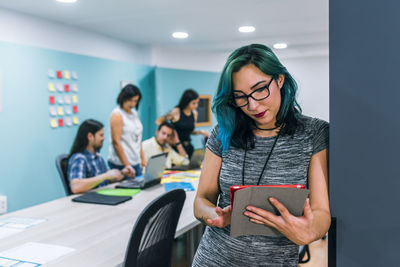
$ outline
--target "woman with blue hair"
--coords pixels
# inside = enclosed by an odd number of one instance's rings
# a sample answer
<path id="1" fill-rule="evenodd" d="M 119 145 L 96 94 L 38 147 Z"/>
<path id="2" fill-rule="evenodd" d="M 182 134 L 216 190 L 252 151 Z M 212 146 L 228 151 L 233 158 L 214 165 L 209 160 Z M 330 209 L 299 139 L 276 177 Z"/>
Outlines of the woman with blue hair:
<path id="1" fill-rule="evenodd" d="M 308 244 L 323 237 L 330 227 L 330 214 L 328 192 L 328 136 L 329 126 L 327 122 L 302 115 L 301 109 L 296 101 L 297 83 L 269 47 L 258 44 L 253 44 L 236 49 L 229 57 L 223 69 L 213 104 L 213 110 L 217 116 L 218 125 L 212 130 L 208 143 L 194 206 L 195 217 L 204 222 L 207 226 L 193 261 L 193 266 L 298 266 L 298 257 L 299 245 Z M 267 200 L 279 211 L 280 216 L 253 206 L 247 206 L 244 214 L 251 222 L 275 228 L 283 236 L 275 237 L 256 235 L 246 235 L 235 238 L 230 237 L 231 208 L 230 203 L 230 186 L 235 185 L 271 185 L 304 184 L 311 191 L 304 207 L 304 215 L 300 217 L 293 216 L 280 201 L 271 197 Z"/>

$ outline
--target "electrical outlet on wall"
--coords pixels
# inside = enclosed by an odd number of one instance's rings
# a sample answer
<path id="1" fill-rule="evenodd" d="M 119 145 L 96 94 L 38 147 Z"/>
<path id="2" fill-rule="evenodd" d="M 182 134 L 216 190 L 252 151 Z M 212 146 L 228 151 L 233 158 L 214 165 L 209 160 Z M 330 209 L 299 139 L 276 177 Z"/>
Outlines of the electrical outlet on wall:
<path id="1" fill-rule="evenodd" d="M 7 197 L 5 196 L 1 196 L 0 194 L 0 214 L 3 214 L 7 212 Z"/>

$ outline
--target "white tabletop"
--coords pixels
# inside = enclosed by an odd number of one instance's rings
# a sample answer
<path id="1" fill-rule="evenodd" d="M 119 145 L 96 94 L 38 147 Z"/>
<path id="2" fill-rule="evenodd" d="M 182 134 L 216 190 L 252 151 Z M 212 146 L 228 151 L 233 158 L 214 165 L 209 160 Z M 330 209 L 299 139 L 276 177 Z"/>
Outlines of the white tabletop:
<path id="1" fill-rule="evenodd" d="M 123 261 L 128 242 L 134 225 L 138 216 L 145 206 L 158 196 L 165 192 L 163 185 L 157 185 L 142 191 L 127 202 L 114 206 L 80 203 L 70 201 L 74 196 L 65 197 L 39 205 L 13 212 L 0 217 L 2 219 L 10 217 L 26 217 L 46 220 L 46 221 L 16 234 L 0 239 L 0 252 L 16 247 L 28 242 L 36 242 L 72 248 L 76 250 L 43 266 L 85 266 L 108 267 L 117 265 Z M 193 216 L 193 203 L 196 191 L 188 191 L 186 195 L 185 203 L 177 226 L 176 237 L 201 223 Z M 198 181 L 193 181 L 193 186 L 197 189 Z"/>

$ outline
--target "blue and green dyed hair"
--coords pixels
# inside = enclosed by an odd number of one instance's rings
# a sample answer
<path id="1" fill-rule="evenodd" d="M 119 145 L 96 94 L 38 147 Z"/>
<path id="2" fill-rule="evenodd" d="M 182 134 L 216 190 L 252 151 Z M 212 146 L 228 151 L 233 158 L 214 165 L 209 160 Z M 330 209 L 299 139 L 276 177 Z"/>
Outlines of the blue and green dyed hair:
<path id="1" fill-rule="evenodd" d="M 297 119 L 301 113 L 301 109 L 296 100 L 297 84 L 293 78 L 269 47 L 259 44 L 253 44 L 239 48 L 229 56 L 221 74 L 218 87 L 217 92 L 213 100 L 213 111 L 215 112 L 219 127 L 219 138 L 224 152 L 228 149 L 230 145 L 240 148 L 245 148 L 250 141 L 250 147 L 254 147 L 254 136 L 253 132 L 254 126 L 254 121 L 241 110 L 233 105 L 233 89 L 232 74 L 239 71 L 245 65 L 253 64 L 264 73 L 271 76 L 276 80 L 281 73 L 285 77 L 283 85 L 281 89 L 281 101 L 280 108 L 277 114 L 276 122 L 276 126 L 282 125 L 281 131 L 281 135 L 293 135 L 296 130 L 302 123 Z"/>

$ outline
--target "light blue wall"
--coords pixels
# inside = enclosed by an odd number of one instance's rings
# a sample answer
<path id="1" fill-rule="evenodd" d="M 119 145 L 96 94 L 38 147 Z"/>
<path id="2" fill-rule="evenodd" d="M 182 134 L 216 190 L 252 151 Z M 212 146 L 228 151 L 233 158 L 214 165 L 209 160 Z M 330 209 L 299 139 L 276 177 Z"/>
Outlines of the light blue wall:
<path id="1" fill-rule="evenodd" d="M 101 153 L 107 159 L 110 141 L 109 118 L 110 113 L 115 106 L 121 80 L 131 80 L 140 87 L 144 97 L 140 105 L 139 113 L 144 127 L 143 138 L 149 138 L 154 134 L 156 127 L 154 123 L 156 118 L 174 107 L 185 89 L 192 88 L 202 94 L 214 95 L 219 77 L 219 73 L 158 68 L 85 56 L 45 49 L 31 47 L 3 42 L 0 42 L 0 69 L 2 93 L 2 110 L 0 114 L 0 195 L 8 196 L 8 210 L 12 211 L 65 196 L 62 184 L 55 167 L 55 157 L 61 153 L 68 153 L 77 130 L 78 126 L 51 129 L 49 123 L 49 93 L 47 87 L 49 80 L 47 73 L 48 69 L 61 70 L 75 70 L 79 77 L 77 83 L 79 87 L 78 99 L 79 117 L 80 122 L 90 117 L 104 122 L 106 138 Z M 194 137 L 194 147 L 201 147 L 201 137 Z M 211 126 L 200 129 L 210 130 Z M 213 125 L 217 122 L 213 116 Z"/>
<path id="2" fill-rule="evenodd" d="M 156 93 L 157 109 L 157 118 L 169 111 L 178 104 L 179 101 L 182 94 L 186 89 L 191 88 L 197 91 L 201 95 L 209 95 L 214 96 L 216 91 L 220 74 L 215 72 L 194 71 L 163 68 L 157 68 L 155 70 Z M 193 144 L 196 149 L 202 147 L 201 136 L 192 136 Z M 212 115 L 212 126 L 208 127 L 200 127 L 199 129 L 210 131 L 216 123 L 215 115 Z"/>
<path id="3" fill-rule="evenodd" d="M 154 122 L 155 116 L 150 104 L 154 98 L 154 67 L 138 65 L 38 48 L 0 42 L 0 70 L 2 78 L 2 110 L 0 114 L 0 195 L 8 196 L 8 209 L 11 211 L 47 201 L 64 196 L 63 187 L 55 167 L 55 158 L 58 154 L 68 152 L 78 127 L 67 127 L 56 129 L 51 129 L 49 123 L 49 109 L 47 84 L 49 80 L 47 76 L 48 69 L 75 70 L 79 76 L 77 83 L 79 87 L 78 100 L 79 116 L 80 122 L 88 118 L 92 118 L 102 121 L 105 125 L 106 137 L 101 154 L 106 158 L 108 154 L 109 138 L 109 116 L 112 109 L 116 106 L 115 102 L 120 89 L 120 80 L 131 80 L 138 85 L 144 95 L 139 112 L 145 129 L 144 134 L 145 139 L 150 136 L 148 122 Z"/>

